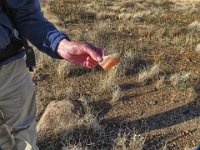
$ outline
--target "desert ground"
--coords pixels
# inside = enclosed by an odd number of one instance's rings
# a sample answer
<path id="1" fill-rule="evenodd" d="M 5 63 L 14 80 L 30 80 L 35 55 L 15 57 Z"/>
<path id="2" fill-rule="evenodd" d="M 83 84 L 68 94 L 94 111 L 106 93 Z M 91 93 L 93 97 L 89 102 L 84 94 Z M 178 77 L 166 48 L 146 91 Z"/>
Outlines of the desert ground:
<path id="1" fill-rule="evenodd" d="M 104 49 L 107 54 L 117 53 L 124 51 L 120 64 L 106 72 L 98 66 L 93 69 L 86 69 L 62 60 L 55 60 L 37 51 L 37 66 L 33 74 L 33 80 L 37 88 L 37 115 L 38 145 L 41 150 L 191 150 L 200 143 L 200 59 L 200 4 L 199 0 L 176 0 L 96 0 L 92 1 L 86 0 L 48 0 L 41 1 L 43 14 L 61 30 L 67 34 L 73 41 L 86 41 Z"/>

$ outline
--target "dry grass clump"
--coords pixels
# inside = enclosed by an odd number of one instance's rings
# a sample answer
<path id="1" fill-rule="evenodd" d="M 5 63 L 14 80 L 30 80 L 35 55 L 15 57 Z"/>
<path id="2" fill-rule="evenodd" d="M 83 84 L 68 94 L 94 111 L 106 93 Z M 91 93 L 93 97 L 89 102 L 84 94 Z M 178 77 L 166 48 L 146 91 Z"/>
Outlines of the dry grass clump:
<path id="1" fill-rule="evenodd" d="M 53 23 L 55 24 L 53 25 L 57 25 L 58 28 L 58 26 L 61 22 L 59 18 L 54 15 L 50 13 L 49 12 L 45 7 L 43 9 L 44 15 L 46 18 L 49 18 L 47 19 Z"/>
<path id="2" fill-rule="evenodd" d="M 116 13 L 116 14 L 120 11 L 121 7 L 122 6 L 116 5 L 112 5 L 114 6 L 110 6 L 109 9 L 111 11 Z"/>
<path id="3" fill-rule="evenodd" d="M 195 32 L 199 32 L 200 30 L 200 22 L 199 21 L 196 21 L 192 22 L 191 25 L 190 23 L 188 27 L 191 31 Z"/>
<path id="4" fill-rule="evenodd" d="M 195 87 L 189 87 L 187 90 L 187 94 L 188 92 L 187 96 L 189 100 L 195 100 L 198 96 L 199 95 L 194 88 Z"/>
<path id="5" fill-rule="evenodd" d="M 118 80 L 117 74 L 117 70 L 115 66 L 114 68 L 113 68 L 107 73 L 106 74 L 102 74 L 101 80 L 100 81 L 99 88 L 103 91 L 109 90 L 116 86 L 117 84 L 117 78 Z"/>
<path id="6" fill-rule="evenodd" d="M 130 143 L 129 144 L 130 150 L 134 150 L 132 149 L 137 150 L 142 150 L 145 142 L 146 140 L 146 135 L 134 134 L 132 135 L 131 135 L 130 139 Z"/>
<path id="7" fill-rule="evenodd" d="M 133 19 L 136 21 L 141 22 L 145 20 L 146 18 L 152 14 L 152 11 L 140 11 L 142 12 L 138 12 L 133 15 Z"/>
<path id="8" fill-rule="evenodd" d="M 198 102 L 196 104 L 199 105 L 198 103 L 200 101 L 196 101 L 198 97 L 199 95 L 194 88 L 194 87 L 191 86 L 186 88 L 184 87 L 183 86 L 180 90 L 180 88 L 172 90 L 171 95 L 171 99 L 173 102 L 177 102 L 181 99 L 179 98 L 182 97 L 182 101 L 187 101 L 185 102 L 190 101 L 194 101 Z"/>
<path id="9" fill-rule="evenodd" d="M 119 75 L 118 74 L 118 67 L 116 67 L 118 66 L 114 67 L 110 70 L 109 71 L 107 74 L 103 75 L 102 74 L 101 80 L 99 85 L 100 93 L 110 93 L 112 98 L 111 99 L 110 101 L 114 103 L 115 102 L 119 101 L 120 99 L 123 95 L 123 93 L 119 85 L 118 84 Z"/>
<path id="10" fill-rule="evenodd" d="M 84 135 L 84 133 L 80 134 L 81 133 L 77 133 L 81 135 L 76 135 L 76 131 L 71 135 L 70 136 L 72 137 L 63 137 L 62 142 L 63 140 L 63 146 L 62 150 L 77 150 L 82 149 L 80 150 L 98 149 L 102 149 L 121 150 L 142 150 L 144 146 L 144 144 L 146 140 L 146 135 L 135 134 L 137 133 L 133 129 L 128 132 L 124 132 L 124 130 L 120 128 L 115 130 L 119 131 L 119 133 L 117 134 L 106 130 L 106 128 L 101 128 L 103 129 L 98 131 L 98 132 L 90 130 L 90 132 L 88 135 Z M 73 140 L 73 138 L 78 138 L 76 141 L 72 142 Z M 98 140 L 102 140 L 100 141 L 93 141 L 94 139 Z M 98 143 L 101 143 L 101 145 L 98 145 Z M 98 137 L 93 137 L 95 135 Z M 84 138 L 87 137 L 87 139 Z"/>
<path id="11" fill-rule="evenodd" d="M 171 93 L 173 93 L 172 95 L 172 99 L 176 98 L 177 97 L 183 96 L 187 101 L 190 100 L 195 100 L 197 98 L 198 94 L 194 87 L 195 86 L 195 82 L 192 77 L 192 74 L 187 72 L 179 72 L 181 73 L 176 73 L 170 77 L 170 81 L 173 86 L 176 89 Z"/>
<path id="12" fill-rule="evenodd" d="M 52 64 L 52 67 L 51 65 L 52 69 L 54 69 L 55 63 L 55 61 L 53 64 L 53 59 L 49 57 L 46 57 L 46 55 L 42 53 L 40 53 L 37 49 L 36 53 L 36 57 L 37 65 L 36 72 L 37 70 L 37 69 L 42 68 L 46 68 L 46 67 L 50 65 L 48 64 Z"/>
<path id="13" fill-rule="evenodd" d="M 133 19 L 135 21 L 139 22 L 143 22 L 146 18 L 152 14 L 152 11 L 141 11 L 134 14 L 125 12 L 120 13 L 118 16 L 118 18 L 124 20 L 128 20 Z"/>
<path id="14" fill-rule="evenodd" d="M 112 0 L 100 0 L 99 2 L 101 6 L 112 6 Z"/>
<path id="15" fill-rule="evenodd" d="M 134 2 L 128 1 L 129 2 L 125 2 L 122 7 L 128 9 L 126 8 L 131 8 L 135 7 L 136 4 Z"/>
<path id="16" fill-rule="evenodd" d="M 110 12 L 101 12 L 97 14 L 97 19 L 102 20 L 115 20 L 117 18 L 116 13 Z"/>
<path id="17" fill-rule="evenodd" d="M 102 127 L 99 123 L 99 121 L 97 117 L 97 116 L 94 115 L 92 109 L 89 104 L 89 100 L 84 97 L 80 97 L 80 99 L 78 99 L 82 102 L 84 109 L 84 117 L 80 119 L 80 124 L 86 126 L 87 128 L 94 129 L 96 131 L 101 130 L 102 128 Z"/>
<path id="18" fill-rule="evenodd" d="M 196 52 L 200 53 L 200 44 L 197 45 L 195 51 L 196 49 Z"/>
<path id="19" fill-rule="evenodd" d="M 130 13 L 122 13 L 118 15 L 118 18 L 124 20 L 128 20 L 132 18 L 132 14 Z"/>
<path id="20" fill-rule="evenodd" d="M 160 65 L 158 64 L 156 64 L 149 69 L 144 71 L 139 74 L 139 80 L 138 78 L 139 82 L 140 82 L 144 84 L 148 81 L 151 80 L 156 79 L 154 78 L 158 78 L 160 71 L 161 73 Z"/>
<path id="21" fill-rule="evenodd" d="M 91 34 L 89 35 L 94 37 L 92 37 L 95 43 L 100 47 L 106 48 L 108 44 L 109 45 L 111 41 L 110 37 L 111 39 L 112 35 L 113 37 L 115 33 L 113 33 L 111 24 L 106 22 L 103 22 L 103 21 L 99 23 L 97 27 L 94 28 L 94 29 L 93 36 L 92 33 L 89 33 Z"/>
<path id="22" fill-rule="evenodd" d="M 121 58 L 120 62 L 116 67 L 118 76 L 120 77 L 124 77 L 130 73 L 128 72 L 134 72 L 134 68 L 135 70 L 134 66 L 136 61 L 137 56 L 135 52 L 130 50 L 125 51 L 127 50 L 125 50 L 124 53 Z"/>
<path id="23" fill-rule="evenodd" d="M 177 73 L 173 74 L 170 78 L 170 81 L 173 86 L 178 88 L 182 90 L 184 90 L 192 86 L 193 84 L 193 82 L 190 71 L 189 73 L 185 72 L 179 72 L 181 73 Z"/>
<path id="24" fill-rule="evenodd" d="M 66 61 L 60 61 L 58 64 L 57 68 L 56 72 L 57 71 L 58 78 L 63 79 L 69 75 L 71 66 L 71 63 L 70 63 Z"/>
<path id="25" fill-rule="evenodd" d="M 184 4 L 178 3 L 180 4 L 176 4 L 172 6 L 172 11 L 177 12 L 183 12 L 185 14 L 190 14 L 199 13 L 200 9 L 197 7 L 194 6 L 196 5 L 192 5 Z"/>
<path id="26" fill-rule="evenodd" d="M 102 127 L 99 123 L 98 118 L 97 120 L 97 116 L 95 116 L 95 115 L 90 112 L 92 111 L 86 111 L 84 116 L 85 117 L 81 118 L 80 123 L 81 124 L 88 127 L 89 128 L 93 129 L 94 130 L 99 131 L 103 128 Z"/>
<path id="27" fill-rule="evenodd" d="M 60 1 L 51 1 L 49 2 L 50 10 L 54 13 L 56 14 L 63 20 L 67 23 L 79 22 L 83 21 L 87 21 L 92 20 L 96 18 L 96 13 L 92 11 L 85 9 L 86 8 L 81 6 L 84 5 L 84 2 L 80 0 L 76 0 L 72 2 L 70 2 L 66 0 L 62 0 Z"/>
<path id="28" fill-rule="evenodd" d="M 96 17 L 96 13 L 94 12 L 85 11 L 81 11 L 79 14 L 79 19 L 82 20 L 94 20 Z"/>
<path id="29" fill-rule="evenodd" d="M 117 85 L 113 87 L 112 96 L 111 102 L 117 102 L 119 99 L 120 101 L 120 99 L 123 95 L 121 88 Z"/>
<path id="30" fill-rule="evenodd" d="M 162 76 L 159 80 L 158 79 L 154 85 L 157 89 L 159 89 L 165 87 L 167 85 L 167 81 L 165 76 Z"/>
<path id="31" fill-rule="evenodd" d="M 113 150 L 142 150 L 145 142 L 146 140 L 146 136 L 139 135 L 137 134 L 133 131 L 132 131 L 128 133 L 119 132 L 119 133 L 115 141 L 115 147 L 114 145 Z"/>

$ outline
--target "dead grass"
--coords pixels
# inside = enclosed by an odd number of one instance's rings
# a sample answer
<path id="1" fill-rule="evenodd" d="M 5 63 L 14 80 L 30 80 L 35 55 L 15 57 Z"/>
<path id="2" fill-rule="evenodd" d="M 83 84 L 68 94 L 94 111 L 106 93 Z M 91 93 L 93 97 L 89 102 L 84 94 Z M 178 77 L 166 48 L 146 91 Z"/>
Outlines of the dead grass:
<path id="1" fill-rule="evenodd" d="M 196 48 L 196 52 L 200 53 L 200 44 L 198 44 Z"/>
<path id="2" fill-rule="evenodd" d="M 80 99 L 78 99 L 82 102 L 84 109 L 84 116 L 82 119 L 81 117 L 80 124 L 82 124 L 88 128 L 94 129 L 95 131 L 99 131 L 103 128 L 102 127 L 99 123 L 99 121 L 97 117 L 97 116 L 94 115 L 90 106 L 89 107 L 89 103 L 92 102 L 84 97 L 80 97 Z"/>
<path id="3" fill-rule="evenodd" d="M 111 102 L 116 102 L 120 100 L 120 99 L 123 95 L 121 88 L 118 86 L 114 86 L 112 90 L 113 94 L 112 92 L 112 97 Z"/>
<path id="4" fill-rule="evenodd" d="M 139 74 L 139 80 L 138 78 L 139 82 L 140 82 L 144 84 L 150 80 L 158 79 L 159 74 L 161 71 L 159 65 L 160 64 L 156 64 L 149 69 L 144 71 Z"/>
<path id="5" fill-rule="evenodd" d="M 139 135 L 129 132 L 131 133 L 125 134 L 120 132 L 118 135 L 116 141 L 115 139 L 116 146 L 112 149 L 115 150 L 142 150 L 145 142 L 146 138 L 147 137 Z M 133 130 L 132 132 L 134 132 Z"/>
<path id="6" fill-rule="evenodd" d="M 186 73 L 182 72 L 184 73 L 177 73 L 171 76 L 170 79 L 171 83 L 174 87 L 178 87 L 178 88 L 183 90 L 188 88 L 192 86 L 193 84 L 192 80 L 191 73 Z"/>
<path id="7" fill-rule="evenodd" d="M 114 67 L 112 70 L 107 73 L 109 74 L 103 75 L 102 76 L 100 82 L 99 88 L 103 91 L 107 90 L 112 89 L 117 85 L 117 71 Z"/>
<path id="8" fill-rule="evenodd" d="M 199 32 L 200 30 L 200 22 L 196 21 L 195 21 L 190 24 L 189 25 L 189 29 L 193 32 Z"/>
<path id="9" fill-rule="evenodd" d="M 62 80 L 68 76 L 70 72 L 70 68 L 71 64 L 69 62 L 61 61 L 60 61 L 58 65 L 57 72 L 58 77 Z"/>

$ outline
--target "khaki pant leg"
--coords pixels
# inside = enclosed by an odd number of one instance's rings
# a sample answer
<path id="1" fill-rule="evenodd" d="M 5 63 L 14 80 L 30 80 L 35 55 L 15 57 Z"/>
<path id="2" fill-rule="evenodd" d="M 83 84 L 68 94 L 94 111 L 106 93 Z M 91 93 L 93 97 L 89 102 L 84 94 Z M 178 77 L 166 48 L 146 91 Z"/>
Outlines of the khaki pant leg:
<path id="1" fill-rule="evenodd" d="M 14 147 L 14 140 L 10 132 L 10 131 L 6 125 L 4 121 L 4 117 L 2 112 L 0 110 L 0 137 L 4 137 L 2 138 L 0 138 L 0 150 L 8 150 L 6 149 L 12 150 Z"/>
<path id="2" fill-rule="evenodd" d="M 0 109 L 3 113 L 6 124 L 10 129 L 13 135 L 15 143 L 15 149 L 20 150 L 38 150 L 38 147 L 36 145 L 36 129 L 35 116 L 36 112 L 35 95 L 35 88 L 27 70 L 24 58 L 22 58 L 8 64 L 1 66 L 0 69 Z"/>

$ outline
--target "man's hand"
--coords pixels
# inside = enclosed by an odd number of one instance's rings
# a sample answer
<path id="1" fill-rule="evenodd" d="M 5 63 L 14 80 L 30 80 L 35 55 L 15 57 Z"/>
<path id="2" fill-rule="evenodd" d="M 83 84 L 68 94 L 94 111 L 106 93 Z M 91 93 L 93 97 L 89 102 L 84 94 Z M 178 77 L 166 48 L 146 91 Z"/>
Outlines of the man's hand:
<path id="1" fill-rule="evenodd" d="M 92 68 L 96 66 L 99 62 L 101 62 L 105 53 L 102 49 L 98 48 L 93 45 L 84 43 L 81 43 L 69 41 L 65 39 L 61 41 L 58 46 L 57 52 L 59 56 L 70 62 L 81 65 L 88 68 Z"/>

